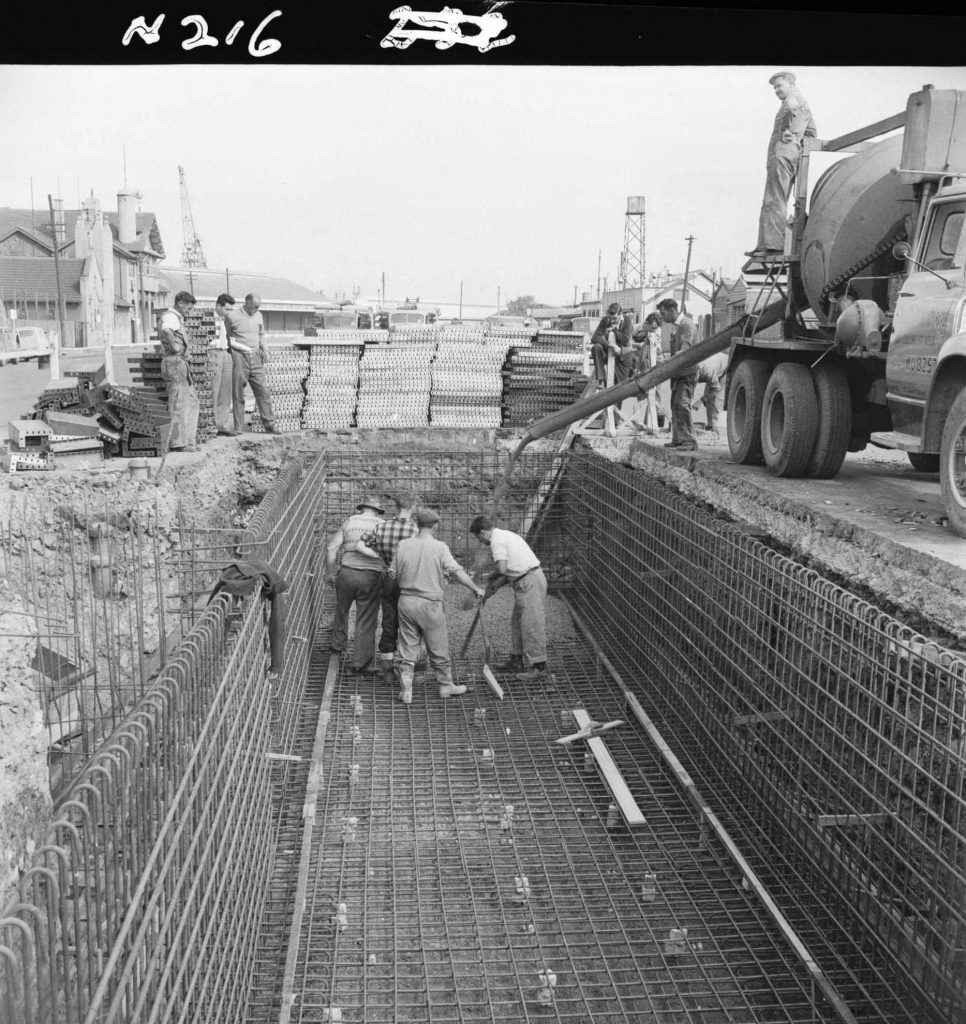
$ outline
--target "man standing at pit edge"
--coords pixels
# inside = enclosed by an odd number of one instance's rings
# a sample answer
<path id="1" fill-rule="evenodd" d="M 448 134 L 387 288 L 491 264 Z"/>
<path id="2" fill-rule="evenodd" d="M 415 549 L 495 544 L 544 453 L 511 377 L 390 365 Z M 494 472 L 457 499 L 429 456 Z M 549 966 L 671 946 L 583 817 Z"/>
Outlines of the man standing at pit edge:
<path id="1" fill-rule="evenodd" d="M 229 313 L 234 310 L 235 300 L 229 293 L 222 293 L 217 298 L 215 304 L 215 322 L 216 334 L 209 347 L 209 359 L 215 425 L 218 435 L 235 436 L 237 432 L 232 428 L 232 400 L 233 374 L 232 359 L 229 349 L 226 319 Z"/>
<path id="2" fill-rule="evenodd" d="M 280 433 L 274 426 L 274 411 L 266 381 L 265 368 L 267 361 L 267 350 L 264 339 L 264 324 L 260 309 L 261 300 L 258 294 L 248 293 L 242 308 L 229 311 L 226 320 L 233 363 L 232 382 L 233 386 L 234 428 L 237 433 L 245 432 L 245 385 L 250 384 L 266 432 L 272 434 Z"/>
<path id="3" fill-rule="evenodd" d="M 697 370 L 692 366 L 686 374 L 671 378 L 671 440 L 664 446 L 682 451 L 693 451 L 698 448 L 694 432 L 692 413 L 693 392 L 697 379 Z M 678 303 L 673 299 L 665 299 L 656 306 L 664 321 L 673 325 L 670 347 L 671 357 L 694 345 L 696 335 L 694 322 L 684 313 L 678 313 Z"/>
<path id="4" fill-rule="evenodd" d="M 499 667 L 502 671 L 516 671 L 515 678 L 522 681 L 544 682 L 548 681 L 545 612 L 545 601 L 547 593 L 547 581 L 537 557 L 523 538 L 509 530 L 497 528 L 490 517 L 482 515 L 474 518 L 469 528 L 480 543 L 489 545 L 496 571 L 487 584 L 485 599 L 508 582 L 513 587 L 514 605 L 511 617 L 511 657 L 509 662 Z"/>
<path id="5" fill-rule="evenodd" d="M 754 258 L 766 258 L 784 254 L 789 195 L 796 175 L 804 137 L 816 138 L 817 128 L 807 103 L 796 87 L 796 75 L 783 70 L 771 76 L 769 81 L 781 102 L 769 141 L 766 165 L 766 181 L 760 216 L 757 247 L 745 254 Z"/>
<path id="6" fill-rule="evenodd" d="M 192 381 L 184 319 L 196 303 L 195 297 L 187 291 L 180 291 L 175 295 L 174 308 L 165 311 L 160 320 L 159 335 L 163 353 L 161 364 L 161 377 L 165 381 L 170 419 L 169 451 L 198 451 L 197 436 L 200 403 Z"/>
<path id="7" fill-rule="evenodd" d="M 398 659 L 401 702 L 411 704 L 414 669 L 422 638 L 437 681 L 441 697 L 459 696 L 466 692 L 467 686 L 453 683 L 444 606 L 445 574 L 449 574 L 482 599 L 485 593 L 456 561 L 447 545 L 432 535 L 440 516 L 431 509 L 420 508 L 415 515 L 418 534 L 400 542 L 388 571 L 399 583 L 399 636 Z"/>

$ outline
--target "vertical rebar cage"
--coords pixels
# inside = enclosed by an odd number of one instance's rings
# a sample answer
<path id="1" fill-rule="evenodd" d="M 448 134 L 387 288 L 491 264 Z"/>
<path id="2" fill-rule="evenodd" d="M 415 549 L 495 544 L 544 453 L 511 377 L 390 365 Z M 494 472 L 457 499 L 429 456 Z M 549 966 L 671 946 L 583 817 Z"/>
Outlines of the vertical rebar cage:
<path id="1" fill-rule="evenodd" d="M 269 673 L 268 607 L 257 595 L 240 599 L 223 593 L 190 614 L 195 623 L 164 666 L 94 752 L 59 803 L 45 845 L 37 852 L 0 924 L 0 1018 L 3 1022 L 96 1021 L 242 1020 L 248 1004 L 256 961 L 258 936 L 281 820 L 277 794 L 290 788 L 288 776 L 299 759 L 291 754 L 294 713 L 299 704 L 319 610 L 321 461 L 301 457 L 286 464 L 232 557 L 265 561 L 285 576 L 289 640 L 281 672 Z M 217 575 L 209 536 L 198 530 L 196 550 L 183 542 L 191 526 L 186 523 L 179 556 L 185 577 L 206 578 L 206 589 Z"/>
<path id="2" fill-rule="evenodd" d="M 573 561 L 573 601 L 614 663 L 637 683 L 642 703 L 726 820 L 808 941 L 828 950 L 836 983 L 857 1007 L 874 1007 L 889 1020 L 952 1020 L 962 1011 L 966 977 L 966 774 L 966 662 L 842 589 L 630 469 L 581 453 L 570 461 L 555 538 Z"/>

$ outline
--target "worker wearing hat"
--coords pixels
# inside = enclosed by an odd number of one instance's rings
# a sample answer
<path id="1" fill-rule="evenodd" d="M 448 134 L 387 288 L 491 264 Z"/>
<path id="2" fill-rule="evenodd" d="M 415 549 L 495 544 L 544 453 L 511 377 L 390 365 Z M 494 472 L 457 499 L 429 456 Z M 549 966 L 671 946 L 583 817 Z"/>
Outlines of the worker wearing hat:
<path id="1" fill-rule="evenodd" d="M 355 639 L 352 660 L 353 671 L 379 671 L 373 660 L 380 594 L 384 568 L 381 558 L 374 554 L 365 554 L 357 550 L 358 541 L 371 532 L 381 521 L 384 510 L 383 504 L 379 498 L 369 496 L 360 501 L 356 508 L 356 514 L 349 517 L 333 536 L 327 547 L 327 573 L 335 579 L 336 605 L 331 628 L 330 651 L 337 653 L 345 650 L 349 612 L 352 604 L 356 605 Z"/>
<path id="2" fill-rule="evenodd" d="M 467 687 L 453 682 L 443 601 L 446 575 L 451 576 L 482 599 L 484 592 L 454 558 L 448 546 L 433 535 L 440 516 L 432 509 L 420 508 L 415 515 L 418 535 L 400 541 L 388 572 L 399 584 L 397 664 L 400 682 L 400 700 L 406 704 L 411 703 L 414 672 L 421 639 L 425 644 L 428 656 L 436 677 L 441 697 L 457 696 L 466 692 Z"/>
<path id="3" fill-rule="evenodd" d="M 797 170 L 804 139 L 816 137 L 816 125 L 806 101 L 797 88 L 795 74 L 781 70 L 770 77 L 769 81 L 781 102 L 769 141 L 766 165 L 766 181 L 760 216 L 759 231 L 756 248 L 745 255 L 761 259 L 778 256 L 784 253 L 788 200 Z"/>

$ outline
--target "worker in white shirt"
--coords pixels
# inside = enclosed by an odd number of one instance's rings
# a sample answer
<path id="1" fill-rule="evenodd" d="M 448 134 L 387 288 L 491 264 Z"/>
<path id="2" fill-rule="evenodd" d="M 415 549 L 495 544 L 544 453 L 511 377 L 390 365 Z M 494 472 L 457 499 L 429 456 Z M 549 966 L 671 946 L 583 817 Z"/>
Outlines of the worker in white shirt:
<path id="1" fill-rule="evenodd" d="M 539 560 L 525 540 L 514 532 L 496 527 L 492 519 L 484 514 L 474 518 L 469 528 L 480 543 L 488 545 L 495 565 L 495 573 L 488 582 L 484 600 L 505 584 L 511 584 L 514 594 L 514 605 L 511 617 L 511 657 L 508 663 L 498 667 L 505 671 L 516 671 L 516 678 L 521 681 L 548 682 L 545 612 L 547 581 Z"/>
<path id="2" fill-rule="evenodd" d="M 228 293 L 222 293 L 217 298 L 215 304 L 215 335 L 209 346 L 209 361 L 214 411 L 215 426 L 219 435 L 238 436 L 232 426 L 232 387 L 233 369 L 226 327 L 226 318 L 235 307 L 235 299 Z"/>

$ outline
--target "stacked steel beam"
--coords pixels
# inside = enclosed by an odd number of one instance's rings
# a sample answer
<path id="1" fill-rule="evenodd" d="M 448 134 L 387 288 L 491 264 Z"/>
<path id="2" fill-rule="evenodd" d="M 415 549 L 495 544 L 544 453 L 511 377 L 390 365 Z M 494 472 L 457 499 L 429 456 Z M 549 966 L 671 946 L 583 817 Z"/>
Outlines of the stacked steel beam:
<path id="1" fill-rule="evenodd" d="M 367 346 L 359 365 L 359 389 L 356 421 L 359 428 L 402 427 L 421 427 L 427 424 L 432 383 L 431 374 L 431 362 L 437 345 L 435 341 L 409 341 L 382 346 Z"/>
<path id="2" fill-rule="evenodd" d="M 305 382 L 309 373 L 310 357 L 307 350 L 290 345 L 271 346 L 265 369 L 266 381 L 271 397 L 275 420 L 274 426 L 277 430 L 286 431 L 298 430 L 302 425 L 303 407 L 305 403 Z M 264 432 L 265 426 L 256 408 L 252 421 L 251 429 L 256 432 Z"/>
<path id="3" fill-rule="evenodd" d="M 309 353 L 309 370 L 305 386 L 306 392 L 301 415 L 301 427 L 309 429 L 347 429 L 353 426 L 356 408 L 361 344 L 354 339 L 360 332 L 351 332 L 352 343 L 335 343 L 329 341 L 329 335 L 348 332 L 326 332 L 325 340 L 312 340 L 307 346 Z"/>
<path id="4" fill-rule="evenodd" d="M 501 423 L 501 410 L 503 381 L 501 372 L 509 345 L 504 338 L 456 339 L 445 338 L 440 341 L 432 368 L 432 388 L 429 420 L 434 427 L 499 427 Z"/>
<path id="5" fill-rule="evenodd" d="M 586 378 L 583 373 L 583 334 L 578 332 L 552 331 L 539 331 L 529 347 L 517 346 L 511 347 L 503 375 L 505 384 L 503 426 L 526 426 L 535 419 L 571 404 L 583 389 Z"/>

